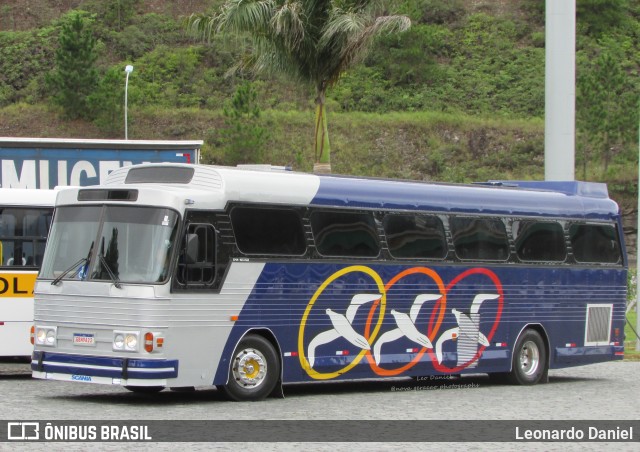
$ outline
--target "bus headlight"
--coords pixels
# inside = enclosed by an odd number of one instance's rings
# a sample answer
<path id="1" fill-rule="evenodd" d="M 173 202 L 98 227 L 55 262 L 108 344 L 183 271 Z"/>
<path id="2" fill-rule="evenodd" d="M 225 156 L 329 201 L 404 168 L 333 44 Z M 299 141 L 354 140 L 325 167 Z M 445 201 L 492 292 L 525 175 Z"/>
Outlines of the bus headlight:
<path id="1" fill-rule="evenodd" d="M 52 347 L 56 347 L 57 327 L 36 326 L 35 331 L 35 344 L 45 346 Z"/>
<path id="2" fill-rule="evenodd" d="M 116 351 L 137 352 L 139 348 L 139 332 L 123 331 L 114 331 L 113 344 L 113 350 Z"/>

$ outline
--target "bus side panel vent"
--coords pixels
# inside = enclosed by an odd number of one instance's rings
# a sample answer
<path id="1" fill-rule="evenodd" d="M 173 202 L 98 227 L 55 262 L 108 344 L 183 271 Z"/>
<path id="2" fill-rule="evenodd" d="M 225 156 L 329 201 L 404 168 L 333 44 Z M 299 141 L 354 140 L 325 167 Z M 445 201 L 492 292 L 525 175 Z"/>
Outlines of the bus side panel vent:
<path id="1" fill-rule="evenodd" d="M 610 335 L 612 318 L 613 306 L 612 304 L 589 304 L 587 307 L 587 315 L 585 331 L 585 346 L 594 346 L 609 345 L 610 341 Z"/>

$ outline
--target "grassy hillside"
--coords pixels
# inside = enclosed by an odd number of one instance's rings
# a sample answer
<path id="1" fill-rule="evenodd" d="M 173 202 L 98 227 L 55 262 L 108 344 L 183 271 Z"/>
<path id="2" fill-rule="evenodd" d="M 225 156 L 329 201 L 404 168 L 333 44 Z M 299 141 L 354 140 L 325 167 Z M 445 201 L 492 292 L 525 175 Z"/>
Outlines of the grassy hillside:
<path id="1" fill-rule="evenodd" d="M 256 92 L 261 117 L 250 125 L 267 131 L 258 160 L 293 164 L 306 171 L 312 163 L 312 90 L 275 76 L 228 75 L 228 70 L 240 54 L 240 40 L 216 37 L 209 43 L 201 43 L 186 35 L 181 19 L 195 12 L 214 11 L 223 0 L 190 0 L 178 2 L 155 0 L 11 0 L 0 5 L 0 135 L 25 136 L 123 138 L 124 65 L 133 64 L 129 87 L 129 137 L 133 139 L 205 139 L 205 161 L 231 163 L 222 150 L 225 136 L 220 132 L 230 128 L 222 111 L 239 86 L 248 81 Z M 410 15 L 413 26 L 408 33 L 378 39 L 365 62 L 344 76 L 328 96 L 329 128 L 333 151 L 332 161 L 335 172 L 449 181 L 467 181 L 491 178 L 541 178 L 543 167 L 544 65 L 544 2 L 540 0 L 409 0 L 389 3 L 397 13 Z M 617 115 L 616 129 L 605 143 L 589 118 L 598 117 L 599 111 L 589 111 L 593 93 L 577 92 L 577 177 L 610 182 L 625 190 L 635 190 L 638 116 L 637 105 L 640 29 L 638 22 L 640 0 L 578 0 L 577 62 L 579 80 L 598 70 L 598 55 L 610 54 L 623 75 L 613 99 L 602 117 Z M 81 13 L 97 41 L 99 81 L 88 120 L 63 120 L 62 111 L 52 105 L 52 90 L 45 79 L 56 67 L 55 54 L 62 25 L 75 13 Z"/>
<path id="2" fill-rule="evenodd" d="M 332 147 L 332 168 L 337 173 L 462 182 L 469 180 L 539 178 L 543 176 L 543 122 L 539 120 L 482 119 L 477 117 L 439 113 L 345 113 L 333 112 L 330 120 Z M 313 164 L 311 144 L 313 135 L 313 112 L 267 110 L 261 115 L 260 124 L 269 130 L 266 139 L 264 161 L 280 165 L 292 165 L 298 170 L 311 171 Z M 147 108 L 130 110 L 129 137 L 137 139 L 208 139 L 217 129 L 224 126 L 222 112 L 199 109 L 182 109 L 162 110 Z M 23 136 L 105 138 L 98 128 L 82 121 L 64 121 L 45 107 L 20 104 L 0 109 L 0 136 Z M 214 163 L 224 163 L 217 149 L 206 143 L 204 149 L 204 161 Z M 478 165 L 477 161 L 485 161 L 487 165 Z M 116 135 L 107 138 L 123 138 Z"/>

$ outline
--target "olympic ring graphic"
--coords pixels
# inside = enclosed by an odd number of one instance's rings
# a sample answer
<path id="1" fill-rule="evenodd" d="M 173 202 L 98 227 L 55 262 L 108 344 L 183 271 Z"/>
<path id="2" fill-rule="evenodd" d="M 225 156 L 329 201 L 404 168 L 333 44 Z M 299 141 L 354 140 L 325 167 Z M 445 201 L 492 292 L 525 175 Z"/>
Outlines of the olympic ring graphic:
<path id="1" fill-rule="evenodd" d="M 380 293 L 379 300 L 376 306 L 380 304 L 380 309 L 377 322 L 371 334 L 366 340 L 369 345 L 373 343 L 382 325 L 386 303 L 386 295 L 384 285 L 380 276 L 373 270 L 368 267 L 362 266 L 350 266 L 338 271 L 332 275 L 317 289 L 306 308 L 302 318 L 299 330 L 298 345 L 298 353 L 301 366 L 312 378 L 322 380 L 335 378 L 338 376 L 347 372 L 357 365 L 366 354 L 367 350 L 363 348 L 359 354 L 345 367 L 334 372 L 322 373 L 315 370 L 305 354 L 304 347 L 304 333 L 309 314 L 318 298 L 331 283 L 344 275 L 354 272 L 361 272 L 371 277 L 376 284 Z M 367 319 L 367 325 L 370 325 L 373 319 L 372 312 Z"/>
<path id="2" fill-rule="evenodd" d="M 446 296 L 444 284 L 438 274 L 434 271 L 430 269 L 422 267 L 414 267 L 406 270 L 398 274 L 389 281 L 385 287 L 387 292 L 399 281 L 408 275 L 417 274 L 423 274 L 431 278 L 436 284 L 439 290 L 441 297 L 433 308 L 431 320 L 433 320 L 434 315 L 439 312 L 435 327 L 430 329 L 428 335 L 429 341 L 434 341 L 445 314 L 446 302 Z M 375 361 L 371 353 L 367 352 L 366 357 L 373 371 L 380 376 L 396 376 L 408 370 L 417 364 L 428 349 L 423 346 L 409 363 L 399 368 L 391 370 L 381 368 Z M 365 330 L 365 337 L 369 336 L 369 322 Z M 440 307 L 439 311 L 436 309 Z"/>
<path id="3" fill-rule="evenodd" d="M 497 299 L 498 303 L 496 315 L 494 322 L 490 331 L 486 336 L 487 342 L 491 341 L 499 325 L 502 313 L 504 300 L 504 294 L 502 285 L 499 279 L 495 273 L 485 268 L 472 268 L 460 274 L 445 287 L 447 292 L 462 280 L 471 275 L 478 274 L 485 275 L 492 281 L 495 286 L 499 296 Z M 432 360 L 435 369 L 441 372 L 450 373 L 458 372 L 468 367 L 480 358 L 486 348 L 486 345 L 482 345 L 471 359 L 464 363 L 452 368 L 447 367 L 438 362 L 438 360 L 433 350 L 429 350 L 429 354 Z M 429 332 L 432 328 L 430 321 L 429 328 Z"/>
<path id="4" fill-rule="evenodd" d="M 365 357 L 372 371 L 379 376 L 398 376 L 421 362 L 426 352 L 436 370 L 445 373 L 457 372 L 470 366 L 478 360 L 493 337 L 500 322 L 504 297 L 502 285 L 496 274 L 485 268 L 475 268 L 469 269 L 458 275 L 446 287 L 437 271 L 424 267 L 413 267 L 400 272 L 384 284 L 379 274 L 369 267 L 357 265 L 344 268 L 334 273 L 323 282 L 313 295 L 305 310 L 300 323 L 298 339 L 298 354 L 301 366 L 311 378 L 322 380 L 332 379 L 348 372 Z M 459 328 L 449 330 L 439 336 L 436 353 L 432 344 L 438 336 L 446 311 L 448 293 L 459 283 L 473 274 L 488 277 L 497 291 L 496 295 L 482 295 L 484 300 L 497 300 L 497 309 L 491 331 L 485 336 L 477 329 L 477 333 L 483 340 L 475 355 L 453 367 L 448 367 L 442 364 L 441 343 L 443 339 L 456 338 L 456 333 L 444 338 L 447 333 L 458 332 Z M 340 278 L 351 273 L 363 273 L 372 279 L 376 284 L 379 294 L 358 294 L 354 295 L 345 315 L 326 308 L 332 327 L 314 337 L 308 344 L 308 354 L 305 353 L 305 331 L 311 312 L 322 293 L 333 283 Z M 384 320 L 388 297 L 397 283 L 411 275 L 424 276 L 435 282 L 436 293 L 421 294 L 417 296 L 409 314 L 391 309 L 397 328 L 387 331 L 378 337 Z M 314 369 L 316 348 L 341 337 L 361 349 L 351 362 L 339 370 L 330 372 L 320 372 Z M 382 355 L 381 348 L 384 343 L 392 342 L 402 337 L 422 345 L 410 362 L 393 369 L 383 368 L 379 361 Z M 365 303 L 371 303 L 362 334 L 354 329 L 352 323 L 358 309 Z M 425 334 L 419 331 L 415 324 L 421 308 L 433 302 L 427 328 Z M 461 313 L 453 308 L 452 312 L 458 317 Z M 460 359 L 467 358 L 463 354 Z M 480 308 L 478 302 L 476 311 Z"/>

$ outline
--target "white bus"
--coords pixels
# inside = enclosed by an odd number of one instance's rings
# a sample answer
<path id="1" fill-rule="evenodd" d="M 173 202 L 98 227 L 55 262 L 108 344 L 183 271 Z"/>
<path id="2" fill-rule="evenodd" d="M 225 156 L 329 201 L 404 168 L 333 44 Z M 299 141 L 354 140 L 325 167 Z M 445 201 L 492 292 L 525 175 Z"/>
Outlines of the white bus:
<path id="1" fill-rule="evenodd" d="M 44 253 L 45 245 L 54 208 L 56 192 L 52 190 L 0 188 L 0 357 L 29 357 L 34 349 L 30 339 L 30 330 L 33 324 L 33 289 Z"/>
<path id="2" fill-rule="evenodd" d="M 548 369 L 623 359 L 627 264 L 619 209 L 604 184 L 576 182 L 516 182 L 488 185 L 454 185 L 177 164 L 148 164 L 115 169 L 102 186 L 61 190 L 35 292 L 35 346 L 31 367 L 35 378 L 107 384 L 143 392 L 216 385 L 235 400 L 254 400 L 281 392 L 282 383 L 389 377 L 447 376 L 482 372 L 523 385 L 545 382 Z"/>

